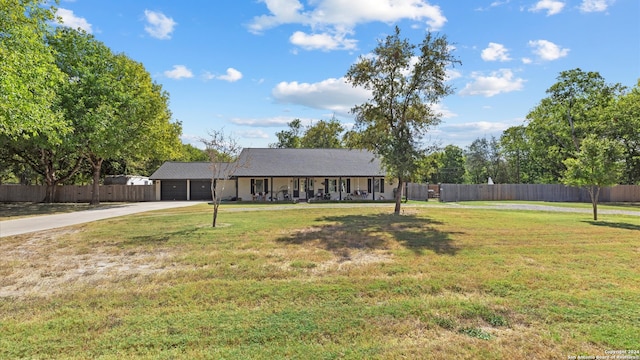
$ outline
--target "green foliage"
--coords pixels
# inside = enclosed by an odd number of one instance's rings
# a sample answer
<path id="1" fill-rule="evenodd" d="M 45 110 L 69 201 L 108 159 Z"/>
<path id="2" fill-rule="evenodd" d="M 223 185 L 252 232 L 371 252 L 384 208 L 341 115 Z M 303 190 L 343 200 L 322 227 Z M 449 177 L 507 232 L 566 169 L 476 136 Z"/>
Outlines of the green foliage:
<path id="1" fill-rule="evenodd" d="M 306 128 L 304 134 L 300 140 L 300 147 L 305 148 L 342 148 L 343 146 L 341 139 L 341 135 L 345 129 L 337 119 L 333 118 L 327 121 L 321 120 L 312 124 Z"/>
<path id="2" fill-rule="evenodd" d="M 463 182 L 465 169 L 465 162 L 463 150 L 455 145 L 449 145 L 445 147 L 440 160 L 440 176 L 439 183 L 446 183 L 459 184 Z"/>
<path id="3" fill-rule="evenodd" d="M 182 144 L 182 154 L 178 157 L 173 160 L 189 162 L 205 161 L 209 161 L 209 156 L 206 151 L 198 148 L 190 144 Z"/>
<path id="4" fill-rule="evenodd" d="M 399 188 L 404 187 L 404 182 L 412 177 L 417 169 L 419 160 L 424 154 L 421 141 L 429 127 L 439 123 L 441 116 L 432 109 L 444 97 L 452 93 L 453 89 L 446 82 L 446 68 L 460 62 L 451 54 L 451 48 L 445 36 L 435 36 L 429 31 L 420 45 L 412 45 L 405 39 L 400 39 L 400 29 L 396 26 L 394 34 L 381 41 L 373 51 L 373 56 L 360 58 L 358 62 L 350 67 L 346 76 L 348 82 L 355 86 L 359 86 L 372 92 L 372 100 L 351 109 L 356 116 L 355 130 L 361 134 L 357 139 L 361 145 L 380 156 L 389 174 L 399 180 Z M 399 214 L 402 192 L 398 191 L 394 213 Z"/>
<path id="5" fill-rule="evenodd" d="M 592 135 L 586 138 L 582 141 L 580 149 L 575 158 L 570 158 L 564 161 L 567 170 L 563 179 L 564 184 L 574 186 L 597 186 L 601 187 L 610 186 L 617 184 L 622 171 L 623 164 L 620 160 L 623 152 L 622 147 L 614 140 L 598 138 Z"/>
<path id="6" fill-rule="evenodd" d="M 13 141 L 17 141 L 47 134 L 47 141 L 60 142 L 59 135 L 68 131 L 67 124 L 57 111 L 51 107 L 56 95 L 55 89 L 64 81 L 64 76 L 55 65 L 53 53 L 44 40 L 54 16 L 54 9 L 47 6 L 49 2 L 41 0 L 0 0 L 0 137 L 7 137 Z"/>
<path id="7" fill-rule="evenodd" d="M 268 145 L 273 148 L 301 148 L 300 139 L 300 134 L 302 130 L 302 124 L 299 119 L 295 119 L 288 123 L 289 129 L 281 131 L 276 133 L 276 137 L 278 138 L 278 142 L 274 144 Z"/>
<path id="8" fill-rule="evenodd" d="M 488 179 L 492 175 L 490 171 L 491 162 L 490 157 L 490 142 L 485 138 L 476 138 L 467 148 L 465 154 L 466 178 L 466 182 L 473 184 L 480 184 L 487 183 Z"/>
<path id="9" fill-rule="evenodd" d="M 530 183 L 535 176 L 533 172 L 534 165 L 531 160 L 531 145 L 527 136 L 525 126 L 515 126 L 509 128 L 504 131 L 500 138 L 500 148 L 505 160 L 506 166 L 506 175 L 507 179 L 506 183 L 513 183 L 517 184 L 524 183 Z"/>
<path id="10" fill-rule="evenodd" d="M 620 142 L 623 149 L 623 155 L 625 167 L 621 183 L 628 184 L 640 184 L 640 79 L 632 90 L 616 99 L 613 105 L 604 112 L 600 118 L 602 122 L 608 137 L 615 139 Z"/>
<path id="11" fill-rule="evenodd" d="M 56 64 L 70 79 L 59 91 L 59 105 L 66 117 L 73 123 L 74 137 L 71 142 L 92 167 L 94 189 L 92 203 L 98 203 L 99 196 L 98 187 L 103 162 L 108 159 L 125 160 L 132 162 L 140 162 L 174 157 L 179 154 L 181 145 L 179 138 L 181 131 L 181 123 L 171 123 L 171 116 L 168 106 L 168 94 L 162 90 L 161 86 L 153 82 L 150 75 L 140 63 L 134 61 L 123 54 L 113 54 L 110 49 L 91 35 L 81 31 L 67 28 L 59 28 L 55 34 L 49 38 L 49 44 L 56 52 Z"/>
<path id="12" fill-rule="evenodd" d="M 598 138 L 594 135 L 590 135 L 582 141 L 580 149 L 575 158 L 566 159 L 564 163 L 567 169 L 562 180 L 564 184 L 572 186 L 586 187 L 591 197 L 593 208 L 594 220 L 597 220 L 597 206 L 600 188 L 614 185 L 619 182 L 624 166 L 620 160 L 622 156 L 623 152 L 622 146 L 614 140 L 603 138 Z"/>
<path id="13" fill-rule="evenodd" d="M 537 177 L 544 182 L 555 182 L 560 180 L 565 170 L 564 160 L 573 156 L 579 151 L 581 141 L 590 134 L 605 136 L 603 120 L 600 115 L 622 91 L 621 85 L 617 84 L 611 85 L 606 83 L 603 77 L 598 72 L 584 72 L 580 68 L 561 72 L 557 79 L 558 81 L 547 90 L 548 96 L 541 101 L 527 116 L 528 123 L 526 131 L 532 147 L 531 151 L 532 161 L 537 165 Z"/>
<path id="14" fill-rule="evenodd" d="M 318 149 L 327 148 L 343 148 L 343 142 L 341 138 L 344 128 L 337 119 L 333 118 L 327 121 L 321 120 L 312 124 L 303 129 L 301 121 L 296 119 L 288 123 L 289 129 L 275 133 L 278 139 L 277 143 L 268 145 L 273 148 L 314 148 Z"/>

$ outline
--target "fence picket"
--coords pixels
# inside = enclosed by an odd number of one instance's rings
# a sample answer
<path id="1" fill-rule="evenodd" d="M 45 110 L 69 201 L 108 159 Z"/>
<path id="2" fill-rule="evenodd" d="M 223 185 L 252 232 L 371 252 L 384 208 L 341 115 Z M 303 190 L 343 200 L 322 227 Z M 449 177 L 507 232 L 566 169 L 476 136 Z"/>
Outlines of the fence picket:
<path id="1" fill-rule="evenodd" d="M 155 185 L 101 185 L 99 191 L 99 198 L 101 202 L 132 202 L 155 201 Z M 0 185 L 0 202 L 41 202 L 45 198 L 46 190 L 46 186 L 42 185 Z M 90 202 L 92 197 L 93 189 L 92 185 L 64 185 L 56 187 L 56 192 L 55 201 L 63 203 Z"/>
<path id="2" fill-rule="evenodd" d="M 441 201 L 449 202 L 466 201 L 488 201 L 509 200 L 532 201 L 565 202 L 591 202 L 588 191 L 584 188 L 571 187 L 560 184 L 496 184 L 492 185 L 484 184 L 441 184 L 439 188 L 435 185 L 429 185 L 430 189 L 435 186 Z M 601 188 L 599 202 L 640 202 L 640 185 L 619 185 L 612 187 Z M 407 185 L 407 197 L 411 200 L 426 200 L 428 191 L 427 185 L 411 183 Z"/>

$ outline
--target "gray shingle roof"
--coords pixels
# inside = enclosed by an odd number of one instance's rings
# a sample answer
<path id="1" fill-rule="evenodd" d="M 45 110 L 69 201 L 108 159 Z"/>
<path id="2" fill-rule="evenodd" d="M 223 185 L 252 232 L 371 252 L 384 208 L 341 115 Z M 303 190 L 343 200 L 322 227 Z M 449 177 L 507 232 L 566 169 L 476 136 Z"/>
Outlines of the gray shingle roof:
<path id="1" fill-rule="evenodd" d="M 245 177 L 379 177 L 386 176 L 380 161 L 373 153 L 362 150 L 334 149 L 282 149 L 260 148 L 249 148 L 243 150 L 238 161 L 242 165 L 235 171 L 234 176 Z M 211 179 L 211 170 L 208 162 L 166 162 L 149 178 L 163 180 L 192 179 Z"/>
<path id="2" fill-rule="evenodd" d="M 184 179 L 197 180 L 206 180 L 212 178 L 212 168 L 210 162 L 164 162 L 149 178 L 153 180 L 180 180 Z M 219 175 L 215 178 L 221 178 Z"/>
<path id="3" fill-rule="evenodd" d="M 373 153 L 360 150 L 336 149 L 282 149 L 260 148 L 243 149 L 238 161 L 242 163 L 248 161 L 248 166 L 239 168 L 235 174 L 239 176 L 262 176 L 285 177 L 289 176 L 304 177 L 343 176 L 385 176 L 380 163 Z"/>

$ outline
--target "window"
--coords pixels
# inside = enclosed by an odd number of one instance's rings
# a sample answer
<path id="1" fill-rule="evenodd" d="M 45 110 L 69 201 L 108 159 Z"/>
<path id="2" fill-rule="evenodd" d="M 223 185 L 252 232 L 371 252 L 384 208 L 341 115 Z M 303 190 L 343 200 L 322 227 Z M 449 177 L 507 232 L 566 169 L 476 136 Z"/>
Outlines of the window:
<path id="1" fill-rule="evenodd" d="M 337 184 L 337 180 L 335 179 L 329 179 L 328 182 L 328 192 L 336 192 L 338 191 Z"/>
<path id="2" fill-rule="evenodd" d="M 255 194 L 264 193 L 268 191 L 268 179 L 251 179 L 251 194 Z"/>
<path id="3" fill-rule="evenodd" d="M 368 191 L 369 193 L 373 192 L 378 193 L 383 193 L 384 191 L 384 179 L 382 178 L 377 178 L 373 179 L 373 185 L 372 183 L 372 179 L 368 179 Z"/>

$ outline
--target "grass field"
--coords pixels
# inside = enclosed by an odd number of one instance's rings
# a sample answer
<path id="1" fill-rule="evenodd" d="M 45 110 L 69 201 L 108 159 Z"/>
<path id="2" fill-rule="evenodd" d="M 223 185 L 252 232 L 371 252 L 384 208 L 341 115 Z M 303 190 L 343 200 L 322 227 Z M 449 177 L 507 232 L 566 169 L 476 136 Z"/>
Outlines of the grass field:
<path id="1" fill-rule="evenodd" d="M 577 355 L 604 356 L 607 350 L 640 350 L 640 216 L 602 215 L 600 221 L 592 222 L 588 213 L 546 212 L 406 205 L 403 216 L 391 216 L 392 207 L 311 207 L 301 204 L 290 210 L 241 209 L 222 206 L 217 229 L 210 228 L 211 206 L 203 205 L 112 219 L 53 231 L 0 239 L 0 358 L 92 358 L 343 359 L 465 358 L 472 359 L 559 359 Z"/>

